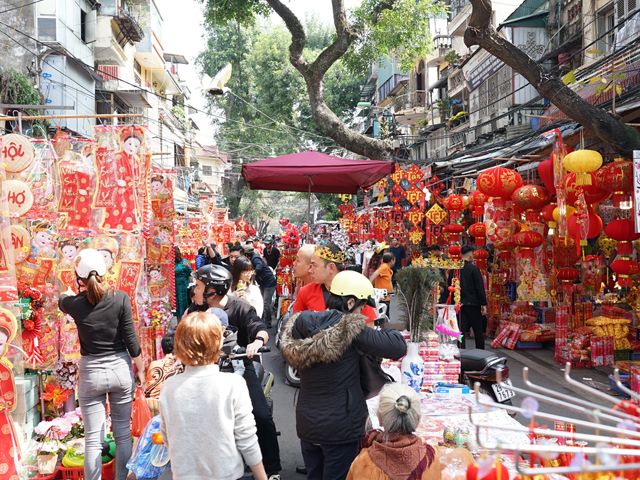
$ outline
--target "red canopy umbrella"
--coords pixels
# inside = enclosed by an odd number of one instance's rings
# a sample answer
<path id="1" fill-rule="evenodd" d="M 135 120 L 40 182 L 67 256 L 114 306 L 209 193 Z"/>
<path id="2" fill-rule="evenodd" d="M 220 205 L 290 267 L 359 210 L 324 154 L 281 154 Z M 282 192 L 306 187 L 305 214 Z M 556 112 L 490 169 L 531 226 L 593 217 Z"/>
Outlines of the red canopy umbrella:
<path id="1" fill-rule="evenodd" d="M 310 193 L 336 193 L 355 194 L 360 189 L 368 188 L 396 170 L 393 162 L 345 159 L 313 151 L 307 151 L 259 161 L 248 164 L 242 166 L 242 177 L 251 189 L 309 192 L 309 210 L 310 208 Z"/>

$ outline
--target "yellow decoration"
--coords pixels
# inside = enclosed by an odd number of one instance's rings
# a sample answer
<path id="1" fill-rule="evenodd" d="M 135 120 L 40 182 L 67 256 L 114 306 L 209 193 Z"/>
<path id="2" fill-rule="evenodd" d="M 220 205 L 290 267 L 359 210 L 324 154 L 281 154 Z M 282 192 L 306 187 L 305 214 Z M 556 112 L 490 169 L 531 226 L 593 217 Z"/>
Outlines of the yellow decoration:
<path id="1" fill-rule="evenodd" d="M 342 263 L 345 261 L 345 254 L 342 252 L 334 253 L 327 247 L 325 246 L 321 248 L 317 247 L 314 251 L 314 255 L 316 255 L 326 260 L 331 262 Z"/>
<path id="2" fill-rule="evenodd" d="M 352 199 L 352 195 L 350 194 L 339 194 L 339 198 L 341 199 L 343 203 L 347 203 L 348 202 Z"/>
<path id="3" fill-rule="evenodd" d="M 566 207 L 566 214 L 567 218 L 575 214 L 576 210 L 577 209 L 573 207 L 568 205 Z M 556 207 L 553 212 L 552 215 L 555 221 L 558 222 L 559 220 L 559 208 Z"/>
<path id="4" fill-rule="evenodd" d="M 566 155 L 562 162 L 564 168 L 568 171 L 576 174 L 576 186 L 592 184 L 590 172 L 598 170 L 602 165 L 603 161 L 602 156 L 598 152 L 591 150 L 577 150 Z"/>
<path id="5" fill-rule="evenodd" d="M 448 213 L 441 207 L 437 204 L 434 204 L 429 210 L 426 214 L 426 216 L 434 225 L 438 225 L 441 221 L 445 219 Z"/>

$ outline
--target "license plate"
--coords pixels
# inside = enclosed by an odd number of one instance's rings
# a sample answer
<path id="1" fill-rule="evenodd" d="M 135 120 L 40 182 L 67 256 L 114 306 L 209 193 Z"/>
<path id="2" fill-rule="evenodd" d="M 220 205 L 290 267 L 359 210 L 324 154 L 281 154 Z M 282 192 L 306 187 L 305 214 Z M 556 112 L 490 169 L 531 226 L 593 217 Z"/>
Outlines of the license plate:
<path id="1" fill-rule="evenodd" d="M 498 402 L 503 402 L 517 395 L 511 390 L 506 389 L 501 387 L 498 383 L 491 385 L 497 398 Z M 502 382 L 511 388 L 512 384 L 511 379 L 506 379 Z"/>

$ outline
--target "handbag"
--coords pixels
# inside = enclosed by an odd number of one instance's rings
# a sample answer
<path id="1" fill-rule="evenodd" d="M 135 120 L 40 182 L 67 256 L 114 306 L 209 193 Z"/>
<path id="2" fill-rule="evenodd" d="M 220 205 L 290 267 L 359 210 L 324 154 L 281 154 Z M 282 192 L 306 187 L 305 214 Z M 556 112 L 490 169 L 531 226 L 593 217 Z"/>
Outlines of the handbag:
<path id="1" fill-rule="evenodd" d="M 355 347 L 360 356 L 359 364 L 361 388 L 367 400 L 378 395 L 385 384 L 394 382 L 393 378 L 382 370 L 381 363 L 381 359 L 372 355 L 365 354 Z"/>

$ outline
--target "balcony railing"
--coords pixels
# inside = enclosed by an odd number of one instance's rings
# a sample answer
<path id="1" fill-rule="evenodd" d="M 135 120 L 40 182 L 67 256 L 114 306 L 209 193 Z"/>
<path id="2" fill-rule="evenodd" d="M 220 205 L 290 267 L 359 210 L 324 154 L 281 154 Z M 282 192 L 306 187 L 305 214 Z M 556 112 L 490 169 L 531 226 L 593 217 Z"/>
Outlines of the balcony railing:
<path id="1" fill-rule="evenodd" d="M 136 18 L 136 14 L 130 7 L 126 6 L 120 8 L 118 15 L 114 17 L 114 19 L 123 35 L 131 42 L 139 42 L 145 37 L 144 31 L 139 21 L 139 18 Z M 137 17 L 141 16 L 139 11 Z"/>
<path id="2" fill-rule="evenodd" d="M 469 0 L 450 0 L 449 4 L 450 8 L 449 20 L 453 20 L 460 12 L 469 2 Z"/>
<path id="3" fill-rule="evenodd" d="M 401 110 L 410 109 L 418 107 L 425 107 L 428 103 L 427 97 L 428 93 L 426 90 L 416 90 L 399 96 L 395 98 L 394 102 L 401 106 Z"/>

